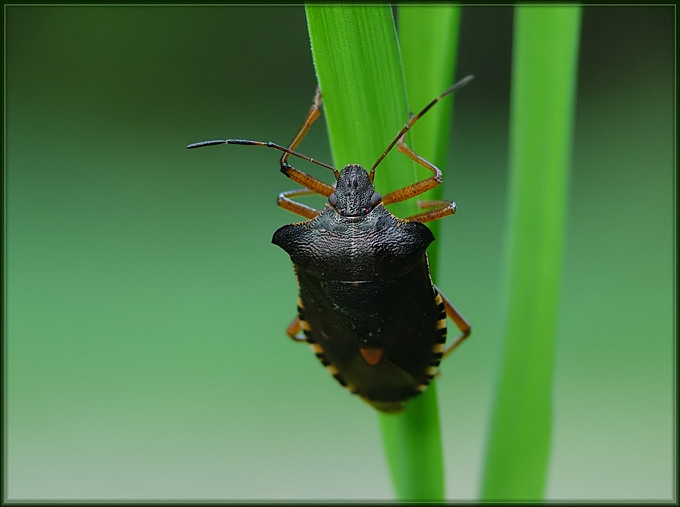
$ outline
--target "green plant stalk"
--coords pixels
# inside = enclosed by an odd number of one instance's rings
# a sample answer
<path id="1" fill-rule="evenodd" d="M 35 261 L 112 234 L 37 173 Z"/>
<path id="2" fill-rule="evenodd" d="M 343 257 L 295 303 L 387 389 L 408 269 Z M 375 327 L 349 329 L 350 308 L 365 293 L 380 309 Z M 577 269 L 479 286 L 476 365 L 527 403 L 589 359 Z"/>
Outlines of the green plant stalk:
<path id="1" fill-rule="evenodd" d="M 489 432 L 481 495 L 484 501 L 529 501 L 543 499 L 548 469 L 551 435 L 553 359 L 560 281 L 574 110 L 580 16 L 580 7 L 517 7 L 515 13 L 510 138 L 510 182 L 505 284 L 503 309 L 505 333 Z"/>
<path id="2" fill-rule="evenodd" d="M 435 380 L 421 396 L 410 402 L 408 410 L 397 416 L 381 415 L 381 427 L 397 496 L 403 499 L 440 500 L 445 499 L 444 470 L 437 400 L 436 383 Z M 460 8 L 448 6 L 428 7 L 400 6 L 398 11 L 399 38 L 410 105 L 416 112 L 449 87 L 453 81 Z M 417 153 L 437 166 L 444 172 L 447 152 L 453 97 L 447 97 L 425 115 L 412 130 L 410 145 Z M 427 482 L 420 478 L 416 484 L 408 479 L 415 473 L 410 467 L 423 466 L 420 462 L 426 462 L 428 467 Z M 432 277 L 436 280 L 438 250 L 435 243 L 428 251 L 429 260 Z M 443 193 L 441 186 L 423 194 L 422 199 L 441 199 Z M 419 179 L 430 176 L 426 169 L 417 166 Z M 428 224 L 438 238 L 438 221 Z M 426 419 L 421 414 L 430 414 Z M 398 446 L 391 442 L 401 442 Z"/>
<path id="3" fill-rule="evenodd" d="M 409 103 L 416 111 L 443 92 L 454 82 L 461 8 L 449 5 L 423 6 L 404 5 L 398 7 L 398 24 L 399 38 Z M 453 106 L 455 94 L 442 100 L 422 118 L 412 132 L 412 144 L 417 153 L 438 167 L 445 175 Z M 423 199 L 440 200 L 444 197 L 443 184 L 419 197 Z M 438 248 L 431 248 L 428 253 L 431 270 L 435 279 L 438 262 Z M 439 220 L 428 223 L 436 238 L 439 237 Z M 429 176 L 428 172 L 419 167 L 417 172 L 424 177 Z M 446 177 L 445 182 L 450 183 Z"/>
<path id="4" fill-rule="evenodd" d="M 359 163 L 369 168 L 394 138 L 408 118 L 405 84 L 391 9 L 387 6 L 332 6 L 308 5 L 306 9 L 311 43 L 317 75 L 324 97 L 324 107 L 335 165 L 341 167 L 348 163 Z M 426 392 L 409 403 L 405 412 L 400 414 L 380 415 L 387 458 L 398 498 L 405 500 L 441 500 L 443 496 L 442 456 L 435 388 L 431 385 Z M 381 164 L 376 173 L 376 188 L 383 193 L 405 186 L 414 181 L 415 169 L 413 162 L 395 149 Z M 406 201 L 390 208 L 397 216 L 406 216 L 418 212 L 415 202 Z M 448 83 L 417 106 L 421 107 L 448 87 Z M 410 133 L 406 140 L 413 146 Z"/>
<path id="5" fill-rule="evenodd" d="M 390 143 L 408 118 L 408 111 L 405 85 L 392 13 L 388 5 L 370 6 L 327 6 L 309 3 L 306 7 L 309 32 L 317 78 L 323 93 L 324 110 L 334 162 L 338 170 L 348 163 L 357 163 L 369 169 Z M 387 193 L 391 189 L 403 186 L 414 180 L 413 163 L 394 149 L 381 163 L 376 171 L 375 185 L 379 192 Z M 398 213 L 417 213 L 415 203 L 405 202 L 392 207 Z"/>

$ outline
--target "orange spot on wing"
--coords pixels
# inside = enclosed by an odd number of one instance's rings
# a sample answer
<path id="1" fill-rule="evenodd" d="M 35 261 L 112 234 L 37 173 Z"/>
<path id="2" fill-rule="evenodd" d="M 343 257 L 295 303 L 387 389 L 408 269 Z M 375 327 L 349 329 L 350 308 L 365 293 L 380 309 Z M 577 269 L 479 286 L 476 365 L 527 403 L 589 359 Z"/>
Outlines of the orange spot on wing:
<path id="1" fill-rule="evenodd" d="M 360 348 L 360 352 L 368 364 L 374 365 L 378 363 L 382 357 L 383 349 L 379 348 L 370 348 L 366 347 L 364 348 Z"/>

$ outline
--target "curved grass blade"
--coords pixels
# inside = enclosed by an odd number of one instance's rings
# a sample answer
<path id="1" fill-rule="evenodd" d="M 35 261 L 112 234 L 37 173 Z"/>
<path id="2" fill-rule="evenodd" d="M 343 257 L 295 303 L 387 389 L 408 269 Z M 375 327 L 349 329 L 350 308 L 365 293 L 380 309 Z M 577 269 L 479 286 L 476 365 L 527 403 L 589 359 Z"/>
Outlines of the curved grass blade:
<path id="1" fill-rule="evenodd" d="M 549 460 L 551 429 L 553 358 L 559 292 L 576 81 L 580 7 L 516 7 L 511 104 L 510 160 L 510 186 L 504 310 L 505 336 L 492 414 L 481 494 L 484 501 L 537 501 L 543 498 Z"/>
<path id="2" fill-rule="evenodd" d="M 358 163 L 370 168 L 408 119 L 406 92 L 393 17 L 389 6 L 332 6 L 308 5 L 306 9 L 310 36 L 317 75 L 324 96 L 325 112 L 334 160 L 337 168 L 349 163 Z M 435 389 L 409 403 L 403 414 L 380 415 L 387 458 L 397 496 L 401 500 L 441 499 L 443 495 L 441 483 L 441 447 Z M 379 192 L 385 193 L 414 181 L 414 164 L 406 157 L 393 150 L 380 165 L 376 173 L 375 183 Z M 391 208 L 397 215 L 405 216 L 418 212 L 415 203 L 405 202 Z"/>

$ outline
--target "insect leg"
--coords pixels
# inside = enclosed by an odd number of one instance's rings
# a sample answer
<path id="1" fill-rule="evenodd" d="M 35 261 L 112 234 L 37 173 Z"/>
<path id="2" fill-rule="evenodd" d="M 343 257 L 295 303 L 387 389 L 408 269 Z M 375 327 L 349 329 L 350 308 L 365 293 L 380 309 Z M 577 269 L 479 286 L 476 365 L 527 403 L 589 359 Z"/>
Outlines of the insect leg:
<path id="1" fill-rule="evenodd" d="M 296 342 L 307 342 L 306 337 L 300 333 L 302 328 L 301 325 L 300 320 L 298 316 L 296 316 L 286 330 L 286 334 L 292 339 Z"/>
<path id="2" fill-rule="evenodd" d="M 281 172 L 289 178 L 307 188 L 313 193 L 319 194 L 327 197 L 334 193 L 335 189 L 334 187 L 323 182 L 295 168 L 286 162 L 281 165 Z"/>
<path id="3" fill-rule="evenodd" d="M 418 201 L 418 207 L 423 208 L 434 208 L 427 211 L 410 216 L 404 219 L 410 221 L 417 221 L 423 223 L 434 220 L 439 219 L 452 214 L 456 213 L 456 206 L 455 202 L 444 200 L 426 200 L 422 201 Z"/>
<path id="4" fill-rule="evenodd" d="M 319 117 L 321 111 L 322 97 L 320 88 L 317 87 L 313 101 L 313 103 L 302 125 L 288 147 L 291 150 L 295 150 L 296 148 L 306 135 L 314 121 Z M 280 161 L 282 165 L 286 163 L 290 155 L 289 153 L 284 153 Z"/>
<path id="5" fill-rule="evenodd" d="M 306 205 L 293 200 L 289 197 L 316 194 L 311 190 L 304 188 L 302 189 L 298 189 L 286 191 L 279 194 L 277 201 L 277 205 L 282 208 L 302 216 L 309 219 L 312 219 L 319 215 L 319 211 Z"/>
<path id="6" fill-rule="evenodd" d="M 425 167 L 433 173 L 433 176 L 417 182 L 400 189 L 394 191 L 384 196 L 382 202 L 386 205 L 393 203 L 400 202 L 416 196 L 436 187 L 442 183 L 442 172 L 433 164 L 421 157 L 405 144 L 403 137 L 399 139 L 397 149 L 408 156 L 417 163 Z"/>
<path id="7" fill-rule="evenodd" d="M 458 311 L 455 307 L 439 289 L 435 287 L 435 288 L 439 293 L 444 303 L 446 314 L 454 323 L 461 333 L 452 343 L 447 346 L 443 352 L 442 359 L 446 357 L 466 339 L 470 335 L 471 331 L 470 325 L 467 321 Z"/>
<path id="8" fill-rule="evenodd" d="M 329 197 L 334 191 L 333 187 L 295 168 L 288 163 L 290 153 L 285 152 L 280 160 L 281 172 L 288 177 L 315 193 Z M 317 87 L 313 102 L 302 125 L 289 145 L 288 150 L 294 150 L 298 146 L 305 136 L 314 122 L 319 116 L 321 111 L 322 97 L 320 88 Z M 336 179 L 338 176 L 337 170 L 333 169 Z M 291 209 L 294 212 L 298 212 Z"/>
<path id="9" fill-rule="evenodd" d="M 419 119 L 431 108 L 444 97 L 459 88 L 467 84 L 473 79 L 473 75 L 469 75 L 455 83 L 447 90 L 424 107 L 420 112 L 415 115 L 411 114 L 409 120 L 399 132 L 394 140 L 390 143 L 386 149 L 370 169 L 369 174 L 370 181 L 373 182 L 374 180 L 375 169 L 379 164 L 391 150 L 397 142 L 401 140 L 405 134 L 415 123 Z"/>

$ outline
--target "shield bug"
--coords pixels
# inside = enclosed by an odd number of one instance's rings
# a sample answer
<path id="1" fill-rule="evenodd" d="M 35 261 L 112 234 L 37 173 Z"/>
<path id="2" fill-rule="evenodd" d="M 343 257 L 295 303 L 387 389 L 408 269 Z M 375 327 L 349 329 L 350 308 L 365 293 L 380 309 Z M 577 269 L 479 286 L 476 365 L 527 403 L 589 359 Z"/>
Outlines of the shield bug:
<path id="1" fill-rule="evenodd" d="M 308 343 L 317 357 L 338 382 L 380 411 L 395 412 L 403 410 L 407 400 L 425 390 L 438 371 L 439 363 L 470 335 L 470 325 L 431 281 L 426 250 L 435 237 L 423 223 L 456 213 L 456 204 L 450 201 L 422 201 L 418 203 L 423 212 L 403 219 L 394 216 L 384 206 L 416 197 L 442 183 L 441 171 L 406 145 L 403 135 L 437 102 L 473 79 L 470 75 L 456 83 L 410 119 L 368 171 L 358 164 L 349 164 L 340 170 L 295 151 L 321 110 L 322 96 L 318 88 L 311 107 L 300 129 L 288 147 L 269 142 L 233 139 L 209 141 L 191 144 L 188 149 L 219 144 L 234 144 L 269 147 L 284 152 L 280 160 L 281 172 L 304 188 L 283 192 L 278 197 L 278 205 L 308 220 L 284 226 L 275 231 L 272 241 L 288 253 L 293 264 L 299 288 L 296 315 L 286 332 L 294 341 Z M 430 171 L 432 176 L 382 196 L 376 192 L 373 183 L 376 167 L 394 146 L 401 152 Z M 287 160 L 292 155 L 331 170 L 336 180 L 334 185 L 329 185 L 292 166 Z M 321 212 L 294 199 L 310 194 L 320 194 L 328 199 Z M 459 329 L 460 335 L 446 347 L 447 315 Z"/>

